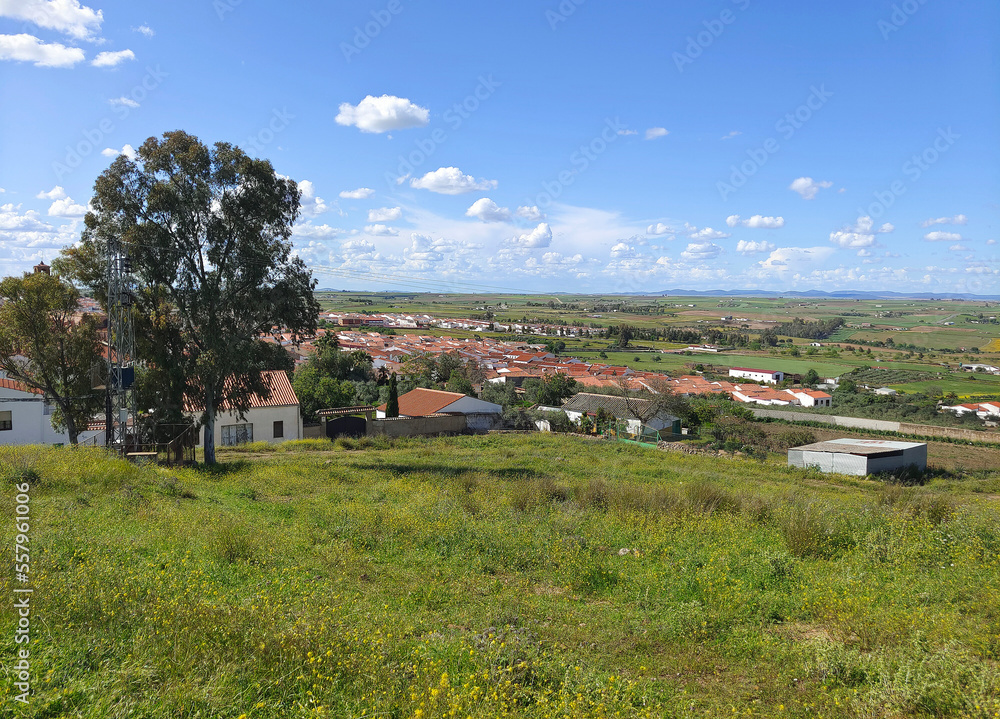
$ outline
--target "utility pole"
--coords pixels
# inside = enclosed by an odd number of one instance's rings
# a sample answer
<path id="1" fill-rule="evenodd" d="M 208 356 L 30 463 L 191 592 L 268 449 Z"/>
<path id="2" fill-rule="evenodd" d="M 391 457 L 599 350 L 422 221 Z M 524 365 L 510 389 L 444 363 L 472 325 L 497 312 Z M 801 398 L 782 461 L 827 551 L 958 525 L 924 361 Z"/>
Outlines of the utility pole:
<path id="1" fill-rule="evenodd" d="M 107 424 L 106 445 L 109 449 L 115 449 L 124 454 L 127 450 L 129 416 L 133 422 L 133 432 L 137 433 L 139 429 L 136 419 L 134 393 L 132 389 L 135 377 L 135 343 L 131 312 L 135 300 L 132 263 L 119 239 L 109 239 L 107 257 L 108 301 L 108 335 L 106 420 Z"/>

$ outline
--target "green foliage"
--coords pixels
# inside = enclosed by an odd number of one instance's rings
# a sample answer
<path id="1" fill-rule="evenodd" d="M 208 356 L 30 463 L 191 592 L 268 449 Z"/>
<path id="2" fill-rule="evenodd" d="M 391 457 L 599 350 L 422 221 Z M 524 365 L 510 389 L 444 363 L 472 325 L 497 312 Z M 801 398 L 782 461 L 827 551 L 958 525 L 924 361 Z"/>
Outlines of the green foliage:
<path id="1" fill-rule="evenodd" d="M 819 376 L 818 372 L 814 369 L 810 368 L 806 373 L 803 378 L 802 383 L 807 386 L 814 387 L 819 381 Z"/>
<path id="2" fill-rule="evenodd" d="M 294 376 L 293 387 L 299 400 L 304 421 L 311 422 L 317 421 L 316 413 L 319 409 L 345 407 L 353 405 L 355 397 L 355 387 L 353 383 L 347 380 L 340 380 L 322 374 L 319 368 L 307 364 L 299 367 Z"/>
<path id="3" fill-rule="evenodd" d="M 104 365 L 97 324 L 91 315 L 84 315 L 77 320 L 79 293 L 73 286 L 57 277 L 45 273 L 25 274 L 23 278 L 7 277 L 0 281 L 0 367 L 9 377 L 41 391 L 58 409 L 52 416 L 52 427 L 67 430 L 71 444 L 76 444 L 80 433 L 91 416 L 104 405 L 103 393 L 92 390 L 92 369 Z"/>
<path id="4" fill-rule="evenodd" d="M 579 391 L 576 380 L 566 375 L 560 374 L 549 374 L 539 379 L 533 378 L 526 379 L 522 386 L 525 391 L 525 401 L 530 404 L 539 404 L 549 406 L 560 406 L 564 400 Z"/>
<path id="5" fill-rule="evenodd" d="M 390 418 L 394 418 L 399 416 L 398 386 L 396 373 L 395 372 L 391 374 L 388 398 L 387 402 L 386 417 Z"/>

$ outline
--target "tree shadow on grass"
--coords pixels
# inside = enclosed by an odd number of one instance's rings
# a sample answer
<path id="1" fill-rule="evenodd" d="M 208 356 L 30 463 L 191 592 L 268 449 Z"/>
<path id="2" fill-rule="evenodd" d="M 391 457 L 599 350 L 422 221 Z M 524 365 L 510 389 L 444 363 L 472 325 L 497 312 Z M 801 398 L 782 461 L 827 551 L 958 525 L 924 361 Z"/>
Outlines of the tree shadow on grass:
<path id="1" fill-rule="evenodd" d="M 472 474 L 483 474 L 493 476 L 501 480 L 512 481 L 527 479 L 531 479 L 539 475 L 536 469 L 528 467 L 504 468 L 480 468 L 462 467 L 440 464 L 414 463 L 399 463 L 388 462 L 384 463 L 355 463 L 350 466 L 360 470 L 381 471 L 388 471 L 397 475 L 403 475 L 419 473 L 432 474 L 447 478 L 460 478 Z"/>
<path id="2" fill-rule="evenodd" d="M 194 471 L 202 475 L 210 477 L 221 477 L 239 473 L 251 467 L 252 463 L 246 459 L 237 459 L 235 460 L 219 462 L 213 465 L 207 464 L 203 462 L 198 462 L 191 466 Z"/>

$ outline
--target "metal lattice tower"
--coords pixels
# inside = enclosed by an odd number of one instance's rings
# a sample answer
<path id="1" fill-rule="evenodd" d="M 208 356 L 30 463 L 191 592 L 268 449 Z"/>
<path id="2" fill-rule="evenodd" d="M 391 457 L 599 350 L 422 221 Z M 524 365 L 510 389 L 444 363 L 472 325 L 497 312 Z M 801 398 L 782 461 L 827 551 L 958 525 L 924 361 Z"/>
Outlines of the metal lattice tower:
<path id="1" fill-rule="evenodd" d="M 115 239 L 109 240 L 107 249 L 108 309 L 108 337 L 106 418 L 107 422 L 106 447 L 124 452 L 127 448 L 129 432 L 128 423 L 130 415 L 133 421 L 133 432 L 139 432 L 136 420 L 134 393 L 132 387 L 135 376 L 135 344 L 132 320 L 132 308 L 135 300 L 132 264 L 122 243 Z"/>

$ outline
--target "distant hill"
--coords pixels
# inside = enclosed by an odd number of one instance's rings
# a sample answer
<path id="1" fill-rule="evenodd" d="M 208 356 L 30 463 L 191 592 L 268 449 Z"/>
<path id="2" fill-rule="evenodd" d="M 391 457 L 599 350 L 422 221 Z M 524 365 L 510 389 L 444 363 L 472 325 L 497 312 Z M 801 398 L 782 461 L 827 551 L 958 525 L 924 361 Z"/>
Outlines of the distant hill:
<path id="1" fill-rule="evenodd" d="M 772 291 L 744 289 L 740 290 L 694 290 L 670 289 L 657 292 L 639 293 L 645 295 L 712 297 L 716 296 L 737 297 L 788 297 L 846 299 L 919 299 L 923 300 L 950 299 L 989 301 L 1000 300 L 1000 295 L 977 295 L 969 293 L 913 293 L 889 291 L 868 291 L 848 290 L 829 292 L 817 290 L 777 292 Z"/>

